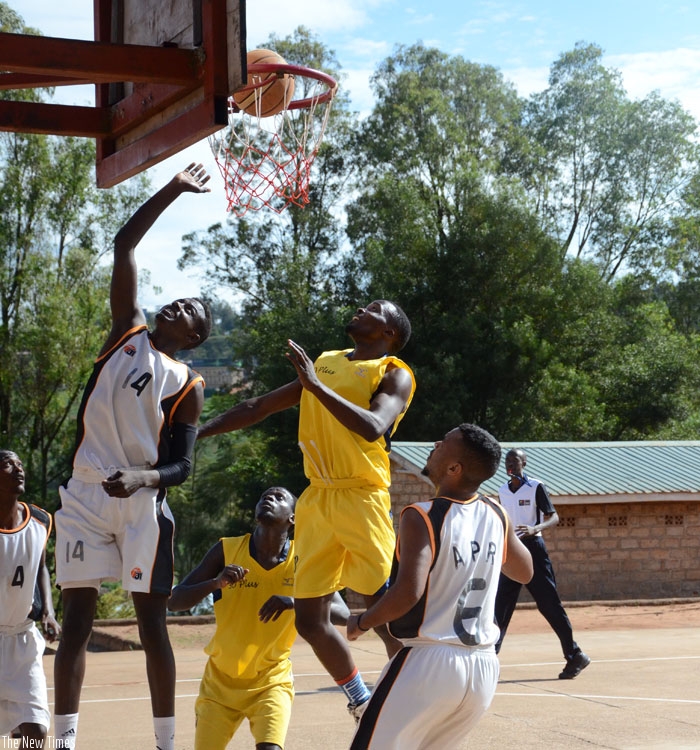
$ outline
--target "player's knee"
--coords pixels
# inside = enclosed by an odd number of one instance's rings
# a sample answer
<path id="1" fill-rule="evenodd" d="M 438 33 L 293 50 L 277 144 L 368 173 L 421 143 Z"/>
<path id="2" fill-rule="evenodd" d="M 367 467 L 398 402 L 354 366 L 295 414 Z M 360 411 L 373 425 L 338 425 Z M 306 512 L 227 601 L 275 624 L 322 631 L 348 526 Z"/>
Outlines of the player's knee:
<path id="1" fill-rule="evenodd" d="M 331 626 L 329 621 L 328 621 L 317 613 L 305 612 L 296 611 L 296 616 L 295 620 L 296 628 L 300 636 L 309 643 L 312 643 L 318 639 L 323 637 Z"/>
<path id="2" fill-rule="evenodd" d="M 85 614 L 81 614 L 76 608 L 70 608 L 65 611 L 62 621 L 62 629 L 59 647 L 65 652 L 76 653 L 86 649 L 92 633 L 93 622 L 93 618 Z"/>

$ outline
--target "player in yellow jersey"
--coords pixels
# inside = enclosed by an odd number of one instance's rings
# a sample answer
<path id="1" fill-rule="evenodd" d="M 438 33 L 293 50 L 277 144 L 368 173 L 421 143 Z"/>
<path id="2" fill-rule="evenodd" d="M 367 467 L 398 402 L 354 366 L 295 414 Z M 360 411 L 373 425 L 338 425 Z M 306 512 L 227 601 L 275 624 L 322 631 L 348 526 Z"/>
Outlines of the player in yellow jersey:
<path id="1" fill-rule="evenodd" d="M 294 543 L 289 536 L 294 524 L 295 496 L 283 487 L 271 487 L 263 493 L 255 508 L 256 527 L 252 534 L 220 539 L 207 553 L 199 565 L 174 588 L 169 603 L 170 610 L 178 611 L 190 608 L 213 592 L 217 630 L 205 650 L 209 655 L 195 708 L 196 718 L 195 750 L 223 750 L 244 719 L 248 718 L 257 750 L 279 750 L 284 747 L 294 693 L 290 652 L 296 633 L 293 614 L 294 558 Z M 349 612 L 338 595 L 335 612 L 339 623 L 345 624 Z"/>
<path id="2" fill-rule="evenodd" d="M 304 455 L 304 469 L 310 484 L 297 503 L 295 611 L 297 629 L 347 696 L 351 713 L 358 718 L 370 695 L 354 663 L 349 648 L 330 620 L 330 610 L 333 593 L 347 586 L 360 593 L 371 603 L 390 573 L 395 537 L 391 519 L 389 490 L 390 479 L 389 460 L 390 438 L 410 403 L 416 386 L 411 369 L 396 356 L 410 337 L 410 324 L 404 312 L 394 303 L 379 299 L 359 309 L 345 328 L 355 346 L 350 350 L 325 352 L 313 363 L 302 348 L 290 340 L 287 355 L 297 371 L 297 380 L 259 397 L 249 399 L 206 423 L 197 434 L 201 438 L 250 426 L 272 414 L 300 404 L 299 443 Z M 386 640 L 389 653 L 399 649 L 399 641 Z"/>

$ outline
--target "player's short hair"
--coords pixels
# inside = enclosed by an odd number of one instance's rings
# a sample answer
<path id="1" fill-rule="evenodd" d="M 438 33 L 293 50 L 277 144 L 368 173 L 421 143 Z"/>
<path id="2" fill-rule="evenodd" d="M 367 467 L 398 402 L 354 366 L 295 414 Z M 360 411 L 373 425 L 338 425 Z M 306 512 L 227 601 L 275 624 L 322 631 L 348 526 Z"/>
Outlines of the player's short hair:
<path id="1" fill-rule="evenodd" d="M 462 423 L 459 427 L 464 444 L 465 466 L 465 471 L 472 479 L 481 483 L 492 477 L 498 470 L 501 458 L 501 446 L 494 436 L 484 429 L 476 425 L 468 423 Z"/>
<path id="2" fill-rule="evenodd" d="M 389 319 L 396 330 L 396 335 L 392 346 L 389 352 L 391 354 L 395 354 L 402 350 L 409 340 L 412 332 L 411 325 L 407 315 L 395 302 L 388 300 L 378 300 L 384 304 L 387 304 L 387 312 Z"/>
<path id="3" fill-rule="evenodd" d="M 16 456 L 19 458 L 18 454 L 16 452 L 9 449 L 0 449 L 0 461 L 1 461 L 11 456 Z"/>
<path id="4" fill-rule="evenodd" d="M 212 326 L 212 315 L 210 305 L 204 299 L 197 297 L 192 297 L 194 301 L 199 302 L 202 306 L 204 313 L 203 317 L 198 316 L 195 328 L 200 337 L 199 341 L 194 345 L 188 348 L 195 348 L 205 342 L 208 338 L 211 332 Z"/>

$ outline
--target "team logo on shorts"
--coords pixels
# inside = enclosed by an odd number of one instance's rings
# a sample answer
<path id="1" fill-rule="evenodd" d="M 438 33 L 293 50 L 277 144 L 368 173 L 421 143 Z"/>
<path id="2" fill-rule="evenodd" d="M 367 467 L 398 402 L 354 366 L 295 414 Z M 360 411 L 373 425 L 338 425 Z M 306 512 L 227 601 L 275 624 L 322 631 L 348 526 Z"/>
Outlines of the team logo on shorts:
<path id="1" fill-rule="evenodd" d="M 126 354 L 131 357 L 135 356 L 137 350 L 136 349 L 132 344 L 128 344 L 124 346 L 123 351 Z"/>
<path id="2" fill-rule="evenodd" d="M 131 578 L 137 581 L 142 579 L 143 575 L 142 571 L 139 567 L 135 567 L 130 571 Z"/>

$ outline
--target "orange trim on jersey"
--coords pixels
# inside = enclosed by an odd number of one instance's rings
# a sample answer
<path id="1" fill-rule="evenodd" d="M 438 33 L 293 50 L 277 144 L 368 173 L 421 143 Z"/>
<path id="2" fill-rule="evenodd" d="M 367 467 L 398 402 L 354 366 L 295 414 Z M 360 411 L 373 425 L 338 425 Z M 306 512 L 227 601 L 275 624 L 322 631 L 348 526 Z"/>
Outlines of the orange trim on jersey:
<path id="1" fill-rule="evenodd" d="M 469 504 L 475 501 L 479 497 L 479 493 L 475 493 L 474 495 L 467 499 L 461 500 L 444 495 L 438 496 L 455 503 L 464 505 Z"/>
<path id="2" fill-rule="evenodd" d="M 201 382 L 204 388 L 205 383 L 203 378 L 201 375 L 197 375 L 190 383 L 188 383 L 180 396 L 175 402 L 170 412 L 169 426 L 172 426 L 175 415 L 180 404 L 184 398 L 192 389 L 196 384 Z"/>
<path id="3" fill-rule="evenodd" d="M 47 514 L 48 518 L 47 534 L 44 546 L 46 548 L 53 526 L 53 518 L 52 514 L 47 511 L 43 511 Z M 37 518 L 37 522 L 40 522 Z M 33 506 L 38 507 L 39 506 Z"/>
<path id="4" fill-rule="evenodd" d="M 33 516 L 30 505 L 23 501 L 18 501 L 20 505 L 24 508 L 25 517 L 21 524 L 17 527 L 12 529 L 0 529 L 0 534 L 13 534 L 18 532 L 27 527 L 29 523 L 33 520 L 42 525 L 47 531 L 44 547 L 46 547 L 52 528 L 52 515 L 37 506 L 32 506 L 46 514 L 48 520 L 48 524 L 43 523 L 39 518 Z"/>
<path id="5" fill-rule="evenodd" d="M 96 364 L 108 356 L 113 352 L 121 345 L 125 338 L 133 334 L 141 331 L 148 328 L 145 324 L 136 326 L 126 331 L 112 347 L 94 360 Z"/>
<path id="6" fill-rule="evenodd" d="M 20 505 L 24 508 L 25 518 L 19 526 L 15 528 L 9 529 L 0 529 L 0 533 L 5 534 L 10 534 L 15 533 L 25 528 L 29 523 L 31 519 L 31 513 L 28 504 L 22 501 L 18 501 Z"/>
<path id="7" fill-rule="evenodd" d="M 431 559 L 434 563 L 436 546 L 432 525 L 430 522 L 428 515 L 422 508 L 414 505 L 408 505 L 401 510 L 400 518 L 407 510 L 411 509 L 419 513 L 426 525 L 429 535 L 431 550 Z M 397 560 L 400 560 L 400 535 L 397 535 L 397 540 L 395 553 Z"/>
<path id="8" fill-rule="evenodd" d="M 506 561 L 508 549 L 508 532 L 511 522 L 508 514 L 501 505 L 500 501 L 494 498 L 481 495 L 480 498 L 485 505 L 490 508 L 490 510 L 498 515 L 498 512 L 492 504 L 501 506 L 502 516 L 498 516 L 504 525 L 504 545 L 502 559 L 502 564 Z"/>

